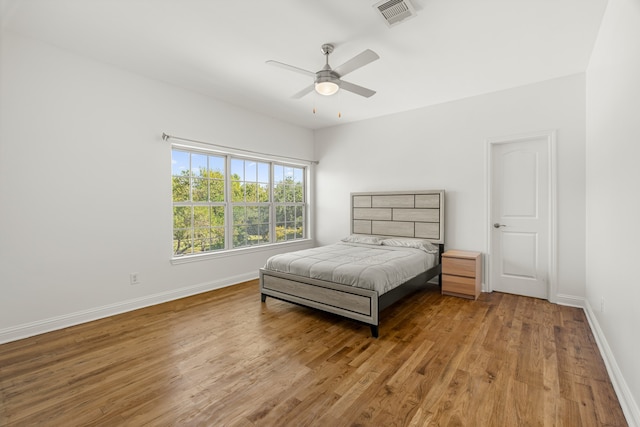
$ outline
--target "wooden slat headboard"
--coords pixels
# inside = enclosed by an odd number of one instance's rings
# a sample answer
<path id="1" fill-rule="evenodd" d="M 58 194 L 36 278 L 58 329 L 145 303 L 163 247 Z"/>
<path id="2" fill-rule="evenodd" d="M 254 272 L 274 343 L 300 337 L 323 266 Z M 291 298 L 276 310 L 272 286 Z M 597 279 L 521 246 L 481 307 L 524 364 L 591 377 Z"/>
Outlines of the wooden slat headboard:
<path id="1" fill-rule="evenodd" d="M 444 243 L 444 190 L 425 190 L 423 191 L 368 192 L 351 193 L 351 234 L 358 234 L 422 238 L 427 239 L 434 243 Z"/>

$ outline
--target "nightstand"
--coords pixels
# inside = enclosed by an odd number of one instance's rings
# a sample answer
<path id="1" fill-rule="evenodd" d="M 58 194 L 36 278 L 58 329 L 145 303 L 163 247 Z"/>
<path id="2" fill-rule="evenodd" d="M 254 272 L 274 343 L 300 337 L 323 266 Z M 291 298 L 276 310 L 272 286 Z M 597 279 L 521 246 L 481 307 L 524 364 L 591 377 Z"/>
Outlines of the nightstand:
<path id="1" fill-rule="evenodd" d="M 449 250 L 442 254 L 442 294 L 451 295 L 466 298 L 477 299 L 481 292 L 482 269 L 481 262 L 481 253 L 468 251 L 454 250 Z"/>

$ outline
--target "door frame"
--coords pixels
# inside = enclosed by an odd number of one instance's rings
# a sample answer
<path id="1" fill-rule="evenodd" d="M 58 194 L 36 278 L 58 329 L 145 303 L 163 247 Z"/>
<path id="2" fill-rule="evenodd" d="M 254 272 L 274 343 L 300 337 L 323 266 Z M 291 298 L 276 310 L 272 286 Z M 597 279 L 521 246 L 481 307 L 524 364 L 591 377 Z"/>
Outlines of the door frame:
<path id="1" fill-rule="evenodd" d="M 486 292 L 493 292 L 491 264 L 492 249 L 491 245 L 492 228 L 491 223 L 492 213 L 492 178 L 493 168 L 492 155 L 493 147 L 499 144 L 523 142 L 534 139 L 546 139 L 547 143 L 548 169 L 548 215 L 549 219 L 548 236 L 548 280 L 547 299 L 553 303 L 557 303 L 557 191 L 556 130 L 547 130 L 522 134 L 488 138 L 485 143 L 485 166 L 486 215 L 485 222 L 487 255 L 484 260 Z"/>

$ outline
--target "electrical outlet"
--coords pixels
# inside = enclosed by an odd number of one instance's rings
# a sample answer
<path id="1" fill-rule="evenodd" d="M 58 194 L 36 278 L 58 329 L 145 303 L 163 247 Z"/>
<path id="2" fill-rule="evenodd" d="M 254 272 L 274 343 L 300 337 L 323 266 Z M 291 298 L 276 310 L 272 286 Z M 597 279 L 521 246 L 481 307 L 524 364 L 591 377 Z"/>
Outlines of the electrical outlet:
<path id="1" fill-rule="evenodd" d="M 135 272 L 134 273 L 130 273 L 130 284 L 132 285 L 136 285 L 140 283 L 140 278 L 139 273 Z"/>

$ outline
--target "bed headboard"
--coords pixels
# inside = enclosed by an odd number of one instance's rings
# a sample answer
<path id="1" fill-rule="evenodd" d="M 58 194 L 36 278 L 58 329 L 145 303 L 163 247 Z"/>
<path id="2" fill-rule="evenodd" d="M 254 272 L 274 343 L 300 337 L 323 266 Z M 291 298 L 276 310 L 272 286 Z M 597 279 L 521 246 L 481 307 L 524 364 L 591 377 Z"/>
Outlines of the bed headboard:
<path id="1" fill-rule="evenodd" d="M 422 191 L 368 192 L 351 193 L 351 234 L 359 234 L 404 237 L 424 238 L 434 243 L 444 244 L 444 190 L 426 190 Z"/>

